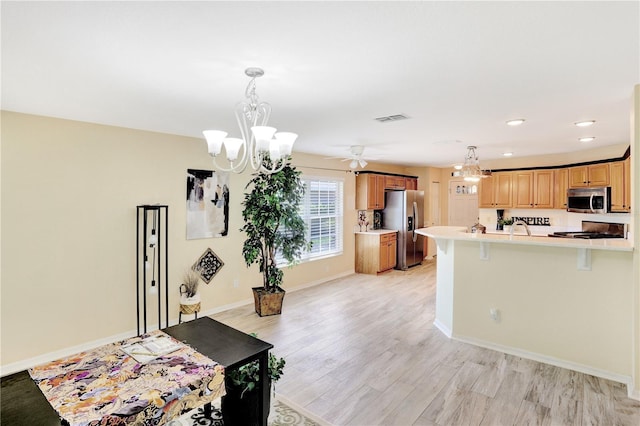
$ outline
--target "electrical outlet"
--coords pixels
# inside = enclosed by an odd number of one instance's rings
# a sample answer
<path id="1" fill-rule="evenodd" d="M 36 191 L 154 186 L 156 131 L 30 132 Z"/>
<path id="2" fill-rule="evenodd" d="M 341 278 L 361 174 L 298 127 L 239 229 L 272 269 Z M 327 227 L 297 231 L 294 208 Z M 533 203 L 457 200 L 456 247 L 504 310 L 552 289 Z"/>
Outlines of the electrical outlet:
<path id="1" fill-rule="evenodd" d="M 234 288 L 238 288 L 239 286 L 239 279 L 237 278 L 235 278 L 233 282 L 233 286 Z"/>
<path id="2" fill-rule="evenodd" d="M 499 310 L 495 308 L 491 308 L 490 311 L 490 316 L 493 321 L 498 322 L 500 321 L 500 312 Z"/>

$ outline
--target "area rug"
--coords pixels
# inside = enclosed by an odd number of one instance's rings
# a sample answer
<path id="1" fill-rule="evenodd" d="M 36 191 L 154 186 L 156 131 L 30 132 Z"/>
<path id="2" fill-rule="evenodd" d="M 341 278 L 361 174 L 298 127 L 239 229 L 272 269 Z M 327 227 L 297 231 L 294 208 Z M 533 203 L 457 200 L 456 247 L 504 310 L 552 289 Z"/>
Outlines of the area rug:
<path id="1" fill-rule="evenodd" d="M 273 403 L 268 422 L 269 426 L 324 426 L 328 424 L 318 419 L 312 419 L 310 415 L 301 413 L 302 409 L 293 409 L 290 402 L 288 406 L 277 397 Z M 184 414 L 180 417 L 169 422 L 166 426 L 224 426 L 220 409 L 220 400 L 218 399 L 212 403 L 212 419 L 204 418 L 203 408 L 194 409 Z"/>

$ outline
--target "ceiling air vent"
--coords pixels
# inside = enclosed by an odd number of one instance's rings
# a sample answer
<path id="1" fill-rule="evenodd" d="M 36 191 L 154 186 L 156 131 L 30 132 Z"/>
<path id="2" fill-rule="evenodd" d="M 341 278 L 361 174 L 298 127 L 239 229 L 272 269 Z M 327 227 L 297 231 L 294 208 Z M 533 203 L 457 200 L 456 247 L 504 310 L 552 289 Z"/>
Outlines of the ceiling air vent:
<path id="1" fill-rule="evenodd" d="M 382 123 L 396 121 L 408 119 L 409 117 L 403 114 L 395 114 L 397 115 L 393 115 L 375 118 L 375 120 L 380 122 Z"/>

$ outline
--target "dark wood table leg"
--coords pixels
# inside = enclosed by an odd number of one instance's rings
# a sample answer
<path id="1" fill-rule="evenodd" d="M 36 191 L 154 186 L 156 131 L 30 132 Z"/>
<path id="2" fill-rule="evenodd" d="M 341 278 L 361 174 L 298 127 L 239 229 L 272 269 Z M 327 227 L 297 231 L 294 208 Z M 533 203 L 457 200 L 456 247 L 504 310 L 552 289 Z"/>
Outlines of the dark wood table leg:
<path id="1" fill-rule="evenodd" d="M 268 351 L 264 351 L 260 356 L 259 360 L 259 364 L 261 389 L 262 394 L 259 403 L 259 411 L 261 418 L 263 426 L 267 426 L 267 423 L 270 406 L 270 382 L 268 372 Z"/>

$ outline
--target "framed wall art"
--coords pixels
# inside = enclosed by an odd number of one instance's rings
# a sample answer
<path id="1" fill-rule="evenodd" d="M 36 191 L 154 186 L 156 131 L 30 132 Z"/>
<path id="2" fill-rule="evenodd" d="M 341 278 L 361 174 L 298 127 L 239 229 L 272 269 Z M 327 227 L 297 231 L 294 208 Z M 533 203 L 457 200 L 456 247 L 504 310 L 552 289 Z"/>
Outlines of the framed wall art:
<path id="1" fill-rule="evenodd" d="M 187 169 L 186 199 L 187 206 L 186 225 L 186 234 L 187 240 L 220 237 L 226 236 L 228 232 L 229 204 L 229 190 L 228 183 L 229 173 L 205 170 Z"/>

